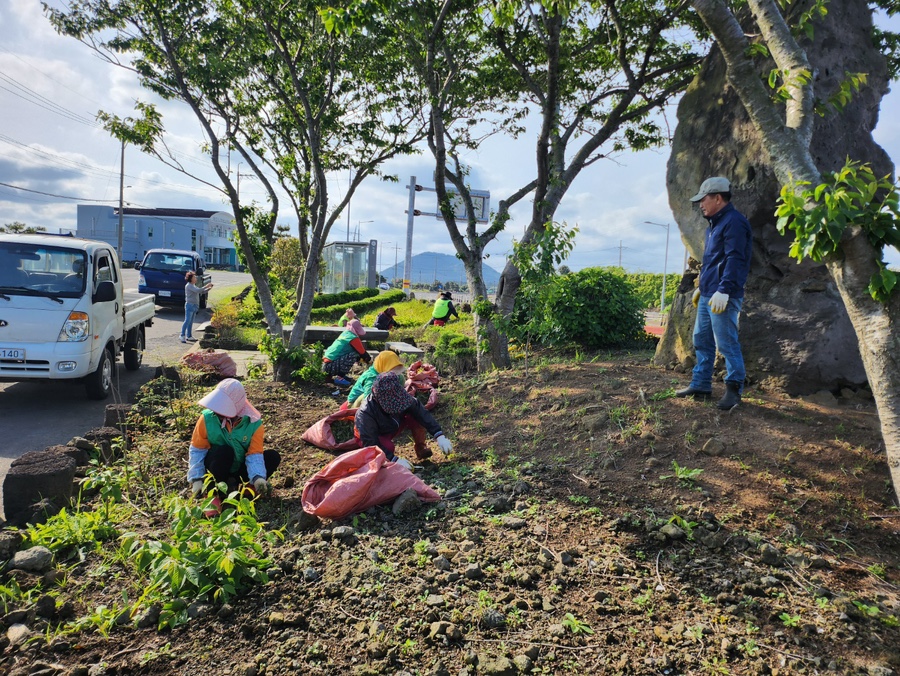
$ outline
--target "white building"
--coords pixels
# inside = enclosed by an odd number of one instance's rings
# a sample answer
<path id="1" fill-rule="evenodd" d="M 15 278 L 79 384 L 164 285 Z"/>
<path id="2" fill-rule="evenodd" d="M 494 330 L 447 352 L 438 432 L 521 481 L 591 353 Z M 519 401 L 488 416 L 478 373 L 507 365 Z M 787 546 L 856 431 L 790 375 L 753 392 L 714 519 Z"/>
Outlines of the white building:
<path id="1" fill-rule="evenodd" d="M 155 248 L 179 249 L 202 252 L 207 265 L 221 266 L 225 268 L 236 268 L 237 260 L 232 234 L 235 229 L 233 217 L 230 213 L 191 209 L 143 209 L 126 207 L 123 211 L 123 231 L 122 262 L 141 261 L 147 250 Z M 105 241 L 115 248 L 118 243 L 119 214 L 116 206 L 78 205 L 76 236 Z"/>

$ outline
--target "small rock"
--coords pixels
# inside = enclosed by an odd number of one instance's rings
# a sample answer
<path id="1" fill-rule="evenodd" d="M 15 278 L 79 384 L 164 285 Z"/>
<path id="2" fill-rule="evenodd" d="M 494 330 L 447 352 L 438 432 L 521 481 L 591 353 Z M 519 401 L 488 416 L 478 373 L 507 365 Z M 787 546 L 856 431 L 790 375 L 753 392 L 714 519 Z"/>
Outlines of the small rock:
<path id="1" fill-rule="evenodd" d="M 14 624 L 9 627 L 6 635 L 10 645 L 16 646 L 22 644 L 34 634 L 25 624 Z"/>
<path id="2" fill-rule="evenodd" d="M 564 638 L 566 635 L 566 631 L 565 627 L 561 624 L 550 624 L 547 629 L 548 635 L 555 638 Z"/>
<path id="3" fill-rule="evenodd" d="M 700 451 L 700 453 L 711 457 L 719 457 L 725 452 L 726 446 L 724 442 L 716 438 L 710 438 L 703 446 Z"/>
<path id="4" fill-rule="evenodd" d="M 20 532 L 10 531 L 0 531 L 0 561 L 12 559 L 15 553 L 21 545 L 23 539 Z"/>
<path id="5" fill-rule="evenodd" d="M 161 606 L 158 604 L 153 604 L 135 619 L 137 628 L 142 629 L 156 627 L 158 623 L 161 612 Z"/>
<path id="6" fill-rule="evenodd" d="M 276 627 L 284 625 L 285 621 L 285 617 L 283 613 L 278 611 L 274 611 L 269 614 L 268 619 L 269 624 Z"/>
<path id="7" fill-rule="evenodd" d="M 477 563 L 474 563 L 467 565 L 464 571 L 464 575 L 466 579 L 474 580 L 482 578 L 484 574 L 479 564 Z"/>
<path id="8" fill-rule="evenodd" d="M 38 599 L 35 604 L 35 611 L 37 615 L 46 618 L 53 618 L 56 614 L 56 603 L 53 597 L 45 594 Z"/>
<path id="9" fill-rule="evenodd" d="M 518 669 L 512 660 L 504 656 L 492 657 L 494 656 L 480 655 L 478 665 L 478 673 L 487 676 L 516 676 Z"/>
<path id="10" fill-rule="evenodd" d="M 891 668 L 878 665 L 879 666 L 869 666 L 868 671 L 869 676 L 895 676 L 896 672 Z"/>
<path id="11" fill-rule="evenodd" d="M 781 560 L 781 552 L 774 546 L 768 543 L 763 543 L 759 548 L 759 552 L 762 562 L 768 565 L 776 566 L 780 564 Z"/>
<path id="12" fill-rule="evenodd" d="M 444 571 L 450 571 L 452 568 L 452 564 L 450 560 L 445 557 L 446 556 L 440 555 L 442 556 L 435 557 L 432 561 L 433 565 L 439 570 Z"/>
<path id="13" fill-rule="evenodd" d="M 514 656 L 512 661 L 520 673 L 529 673 L 533 667 L 533 660 L 527 655 L 522 654 Z"/>
<path id="14" fill-rule="evenodd" d="M 487 628 L 498 628 L 506 625 L 506 618 L 504 614 L 495 608 L 486 608 L 482 613 L 480 620 L 481 625 Z"/>
<path id="15" fill-rule="evenodd" d="M 776 578 L 772 576 L 763 576 L 760 580 L 760 584 L 765 587 L 769 588 L 776 587 L 780 586 L 780 581 Z"/>
<path id="16" fill-rule="evenodd" d="M 408 488 L 396 498 L 392 507 L 392 512 L 396 517 L 408 512 L 417 511 L 421 505 L 418 495 L 414 489 Z"/>
<path id="17" fill-rule="evenodd" d="M 319 575 L 318 571 L 314 568 L 310 566 L 306 568 L 303 572 L 303 578 L 305 582 L 314 582 L 319 579 Z"/>
<path id="18" fill-rule="evenodd" d="M 234 608 L 231 604 L 225 603 L 219 609 L 216 614 L 219 619 L 227 619 L 231 617 L 234 613 Z"/>
<path id="19" fill-rule="evenodd" d="M 434 594 L 429 594 L 425 600 L 425 605 L 429 607 L 443 607 L 446 603 L 445 599 L 442 595 Z"/>
<path id="20" fill-rule="evenodd" d="M 252 663 L 243 663 L 236 666 L 234 672 L 238 676 L 257 676 L 258 672 L 257 664 Z"/>
<path id="21" fill-rule="evenodd" d="M 445 636 L 450 640 L 459 640 L 462 636 L 460 629 L 454 624 L 447 621 L 437 621 L 431 623 L 429 630 L 429 639 L 434 639 L 439 636 Z"/>
<path id="22" fill-rule="evenodd" d="M 53 555 L 51 551 L 45 547 L 39 546 L 34 547 L 16 552 L 12 559 L 11 568 L 41 573 L 49 569 L 52 564 L 53 559 Z"/>
<path id="23" fill-rule="evenodd" d="M 686 537 L 686 532 L 673 523 L 665 523 L 660 529 L 661 533 L 671 540 L 680 540 Z"/>
<path id="24" fill-rule="evenodd" d="M 356 536 L 356 531 L 353 527 L 349 526 L 338 526 L 332 529 L 331 534 L 332 538 L 343 540 L 347 540 L 352 538 Z"/>
<path id="25" fill-rule="evenodd" d="M 521 518 L 512 516 L 505 516 L 501 519 L 501 523 L 503 526 L 512 530 L 516 530 L 521 529 L 527 526 L 527 521 Z"/>

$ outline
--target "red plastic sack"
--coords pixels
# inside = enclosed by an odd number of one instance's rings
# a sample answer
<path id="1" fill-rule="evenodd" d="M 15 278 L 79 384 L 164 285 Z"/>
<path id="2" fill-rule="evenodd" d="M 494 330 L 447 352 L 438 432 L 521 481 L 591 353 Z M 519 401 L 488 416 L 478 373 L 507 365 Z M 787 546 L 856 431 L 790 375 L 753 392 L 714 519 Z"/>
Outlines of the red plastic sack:
<path id="1" fill-rule="evenodd" d="M 355 436 L 348 440 L 338 444 L 330 428 L 335 421 L 345 420 L 354 421 L 357 408 L 340 410 L 329 415 L 312 425 L 301 437 L 304 441 L 324 450 L 342 452 L 359 449 L 362 443 Z"/>
<path id="2" fill-rule="evenodd" d="M 236 376 L 237 370 L 236 363 L 227 352 L 223 351 L 219 352 L 211 348 L 185 354 L 180 361 L 193 369 L 217 375 L 223 378 L 232 378 Z"/>
<path id="3" fill-rule="evenodd" d="M 410 365 L 407 372 L 407 379 L 405 385 L 406 391 L 413 396 L 420 392 L 428 392 L 428 398 L 424 406 L 427 410 L 431 410 L 438 404 L 438 393 L 435 388 L 440 383 L 440 378 L 434 366 L 429 364 L 425 364 L 420 360 Z"/>
<path id="4" fill-rule="evenodd" d="M 402 465 L 388 462 L 384 453 L 376 446 L 369 446 L 340 456 L 320 471 L 305 484 L 302 493 L 302 507 L 305 512 L 322 518 L 339 519 L 363 511 L 372 506 L 389 502 L 409 488 L 413 488 L 422 502 L 435 502 L 440 500 L 439 494 Z"/>

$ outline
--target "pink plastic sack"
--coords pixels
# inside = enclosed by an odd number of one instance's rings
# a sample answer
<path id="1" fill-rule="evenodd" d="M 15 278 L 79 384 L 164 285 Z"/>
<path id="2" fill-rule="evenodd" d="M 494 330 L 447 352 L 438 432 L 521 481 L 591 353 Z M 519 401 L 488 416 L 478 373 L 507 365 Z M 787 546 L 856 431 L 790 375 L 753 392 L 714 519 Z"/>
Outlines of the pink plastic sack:
<path id="1" fill-rule="evenodd" d="M 236 376 L 237 370 L 236 363 L 228 353 L 223 351 L 219 352 L 211 348 L 186 354 L 182 357 L 181 362 L 193 369 L 216 375 L 222 378 L 232 378 Z"/>
<path id="2" fill-rule="evenodd" d="M 420 360 L 415 362 L 408 368 L 405 386 L 407 392 L 414 396 L 421 392 L 428 392 L 428 398 L 424 405 L 427 410 L 431 410 L 438 404 L 438 392 L 435 388 L 439 384 L 440 378 L 434 366 L 429 364 L 425 364 Z"/>
<path id="3" fill-rule="evenodd" d="M 344 452 L 361 448 L 361 441 L 355 437 L 338 444 L 331 429 L 333 422 L 343 420 L 348 420 L 353 423 L 357 409 L 352 408 L 334 412 L 314 424 L 304 432 L 301 438 L 308 443 L 325 450 L 336 452 Z"/>
<path id="4" fill-rule="evenodd" d="M 339 519 L 363 511 L 372 506 L 389 502 L 409 488 L 413 488 L 422 502 L 435 502 L 440 500 L 439 494 L 402 465 L 388 462 L 384 453 L 376 446 L 369 446 L 341 455 L 330 463 L 307 482 L 302 490 L 302 507 L 305 512 L 322 518 Z"/>

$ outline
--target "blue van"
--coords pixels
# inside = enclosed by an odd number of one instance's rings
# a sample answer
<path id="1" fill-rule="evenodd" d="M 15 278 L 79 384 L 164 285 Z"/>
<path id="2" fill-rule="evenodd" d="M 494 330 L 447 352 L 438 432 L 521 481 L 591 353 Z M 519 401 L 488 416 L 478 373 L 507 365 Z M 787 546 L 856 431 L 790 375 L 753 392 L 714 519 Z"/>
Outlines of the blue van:
<path id="1" fill-rule="evenodd" d="M 211 281 L 210 275 L 205 274 L 205 264 L 200 255 L 193 251 L 169 249 L 150 249 L 146 254 L 142 262 L 134 266 L 140 272 L 138 289 L 140 293 L 154 294 L 156 304 L 184 304 L 185 300 L 184 288 L 186 284 L 185 275 L 188 271 L 194 271 L 197 276 L 196 285 L 202 288 Z M 208 291 L 200 294 L 200 308 L 207 307 Z"/>

